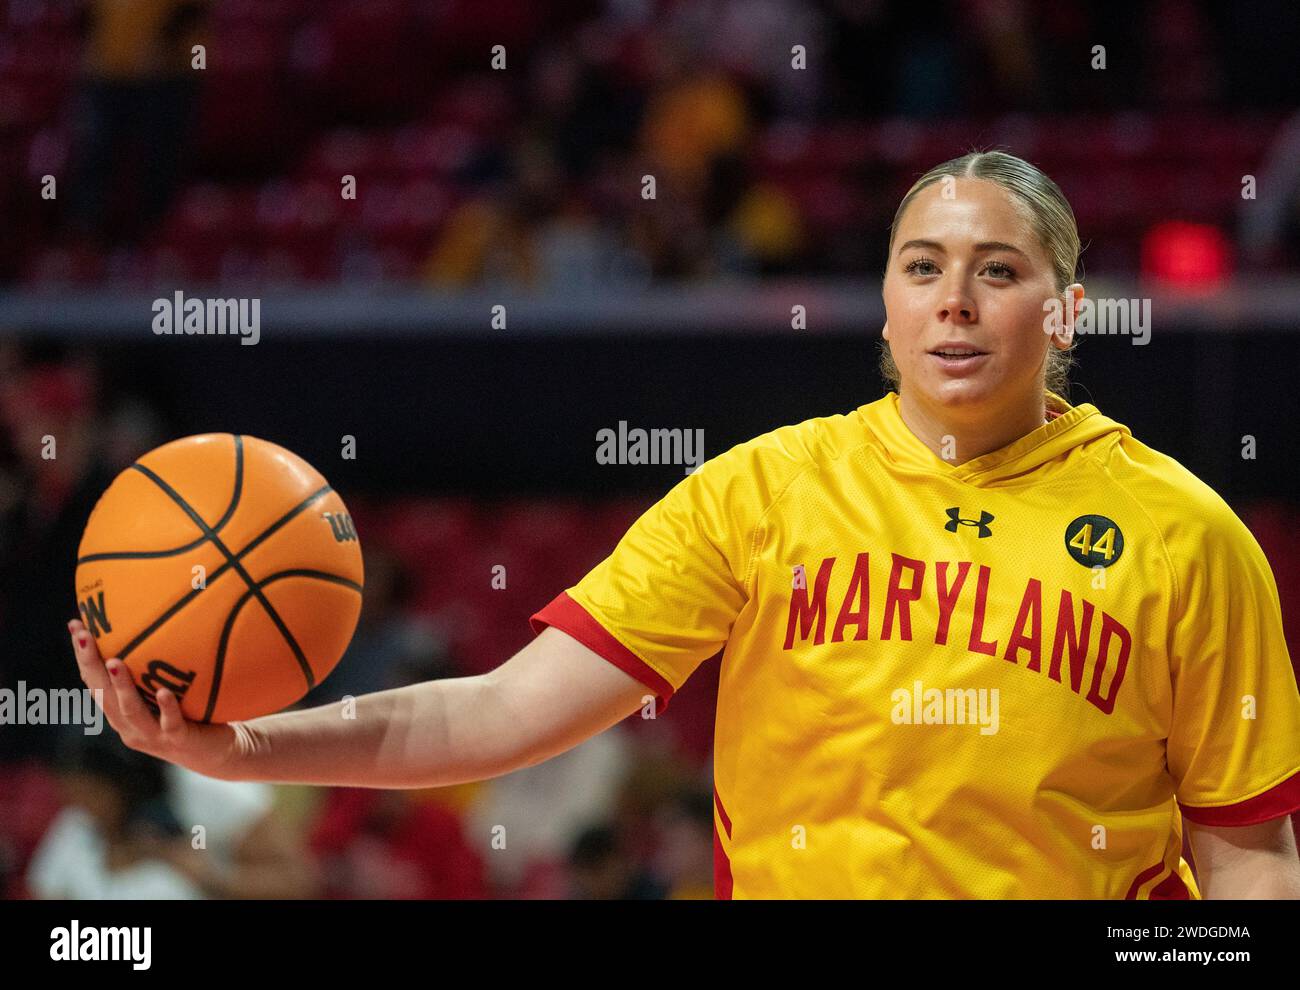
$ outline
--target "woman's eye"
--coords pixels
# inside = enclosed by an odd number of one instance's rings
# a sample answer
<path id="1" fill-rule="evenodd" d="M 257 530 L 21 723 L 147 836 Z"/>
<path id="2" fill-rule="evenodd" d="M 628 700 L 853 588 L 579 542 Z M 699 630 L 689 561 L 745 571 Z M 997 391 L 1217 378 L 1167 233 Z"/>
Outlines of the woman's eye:
<path id="1" fill-rule="evenodd" d="M 923 257 L 912 260 L 906 265 L 904 270 L 908 274 L 922 276 L 937 274 L 939 270 L 935 262 L 931 259 Z M 1007 280 L 1015 277 L 1015 271 L 1009 266 L 1000 262 L 989 262 L 983 267 L 983 272 L 998 280 Z"/>

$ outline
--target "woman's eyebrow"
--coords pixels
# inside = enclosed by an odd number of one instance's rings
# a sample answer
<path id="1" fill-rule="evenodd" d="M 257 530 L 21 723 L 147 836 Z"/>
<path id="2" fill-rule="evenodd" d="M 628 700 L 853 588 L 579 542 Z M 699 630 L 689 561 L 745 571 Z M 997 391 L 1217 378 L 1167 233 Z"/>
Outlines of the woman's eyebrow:
<path id="1" fill-rule="evenodd" d="M 944 247 L 939 243 L 934 241 L 921 239 L 914 239 L 901 244 L 898 249 L 898 253 L 915 248 L 919 248 L 926 249 L 937 252 L 944 252 Z"/>
<path id="2" fill-rule="evenodd" d="M 974 247 L 977 252 L 996 251 L 1009 251 L 1020 255 L 1025 256 L 1025 252 L 1014 245 L 1005 242 L 995 241 L 979 242 Z"/>
<path id="3" fill-rule="evenodd" d="M 1010 243 L 998 241 L 986 241 L 974 244 L 974 250 L 981 253 L 991 251 L 1008 251 L 1027 257 L 1023 251 Z M 925 239 L 912 239 L 900 245 L 897 253 L 916 248 L 930 250 L 936 252 L 946 252 L 944 246 L 938 242 Z"/>

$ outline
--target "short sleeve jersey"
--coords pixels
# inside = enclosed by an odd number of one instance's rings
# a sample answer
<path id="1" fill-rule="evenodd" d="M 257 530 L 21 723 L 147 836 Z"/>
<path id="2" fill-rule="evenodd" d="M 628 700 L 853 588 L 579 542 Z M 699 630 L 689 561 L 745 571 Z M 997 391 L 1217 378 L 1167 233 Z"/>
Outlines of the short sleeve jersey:
<path id="1" fill-rule="evenodd" d="M 1199 898 L 1183 849 L 1181 816 L 1208 825 L 1249 825 L 1300 809 L 1300 696 L 1285 642 L 1276 584 L 1261 548 L 1225 501 L 1175 461 L 1147 447 L 1092 405 L 1072 406 L 1048 392 L 1046 424 L 1006 447 L 958 465 L 935 454 L 906 427 L 894 393 L 854 411 L 777 429 L 707 460 L 636 521 L 607 558 L 532 617 L 534 629 L 557 626 L 644 683 L 661 711 L 700 663 L 721 654 L 714 751 L 716 895 L 739 898 Z"/>

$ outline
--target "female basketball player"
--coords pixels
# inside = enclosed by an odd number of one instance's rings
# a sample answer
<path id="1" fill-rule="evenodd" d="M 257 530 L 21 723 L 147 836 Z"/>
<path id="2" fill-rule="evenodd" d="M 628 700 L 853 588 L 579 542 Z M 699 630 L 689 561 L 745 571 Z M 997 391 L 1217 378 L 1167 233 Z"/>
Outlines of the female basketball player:
<path id="1" fill-rule="evenodd" d="M 652 717 L 701 662 L 722 650 L 715 751 L 716 891 L 719 897 L 1300 897 L 1300 868 L 1288 815 L 1300 806 L 1300 700 L 1286 651 L 1274 578 L 1257 544 L 1223 501 L 1185 470 L 1088 405 L 1070 406 L 1060 396 L 1083 288 L 1074 280 L 1080 245 L 1072 211 L 1054 182 L 1022 159 L 993 151 L 947 161 L 916 182 L 893 221 L 885 280 L 884 370 L 898 390 L 854 411 L 781 428 L 714 457 L 639 518 L 607 560 L 533 616 L 536 640 L 493 672 L 363 696 L 350 720 L 330 706 L 216 726 L 186 723 L 169 691 L 158 691 L 159 719 L 144 706 L 120 660 L 101 661 L 82 624 L 69 624 L 84 682 L 104 691 L 105 715 L 129 746 L 219 778 L 377 787 L 421 787 L 484 779 L 548 759 L 635 712 Z M 1189 822 L 1199 886 L 1181 855 L 1183 817 Z"/>

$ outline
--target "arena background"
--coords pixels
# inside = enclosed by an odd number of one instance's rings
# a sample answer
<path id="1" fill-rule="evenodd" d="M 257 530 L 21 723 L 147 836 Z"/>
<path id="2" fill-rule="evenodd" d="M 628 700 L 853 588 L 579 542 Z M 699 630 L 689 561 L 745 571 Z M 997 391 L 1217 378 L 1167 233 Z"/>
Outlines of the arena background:
<path id="1" fill-rule="evenodd" d="M 1293 661 L 1300 653 L 1300 472 L 1294 454 L 1300 403 L 1291 364 L 1300 296 L 1300 74 L 1293 63 L 1300 11 L 1293 3 L 971 1 L 916 5 L 839 0 L 648 0 L 539 4 L 510 0 L 105 0 L 0 2 L 0 412 L 0 686 L 79 687 L 63 624 L 74 614 L 73 559 L 89 509 L 115 472 L 163 440 L 205 431 L 242 432 L 282 443 L 316 465 L 350 504 L 367 558 L 366 608 L 353 648 L 309 703 L 414 680 L 490 670 L 529 640 L 528 617 L 607 554 L 629 523 L 682 476 L 682 465 L 601 465 L 595 435 L 603 428 L 702 429 L 707 457 L 784 423 L 848 410 L 879 397 L 880 274 L 892 212 L 914 178 L 934 164 L 975 148 L 1001 147 L 1034 161 L 1059 183 L 1078 214 L 1089 294 L 1151 300 L 1151 337 L 1083 336 L 1071 400 L 1092 402 L 1221 491 L 1266 549 L 1279 585 Z M 127 896 L 91 853 L 106 842 L 112 863 L 149 866 L 183 896 L 468 897 L 711 897 L 710 751 L 717 658 L 702 667 L 657 721 L 633 719 L 554 761 L 492 782 L 420 793 L 249 786 L 215 794 L 80 729 L 0 725 L 0 887 L 7 896 Z M 260 340 L 154 334 L 152 301 L 175 294 L 260 300 Z M 186 823 L 209 813 L 216 855 L 190 856 Z M 131 829 L 106 829 L 105 806 L 123 808 Z M 489 848 L 495 824 L 512 836 L 507 851 Z M 43 437 L 57 438 L 57 458 L 41 457 Z M 490 586 L 494 566 L 506 567 L 507 588 Z"/>

